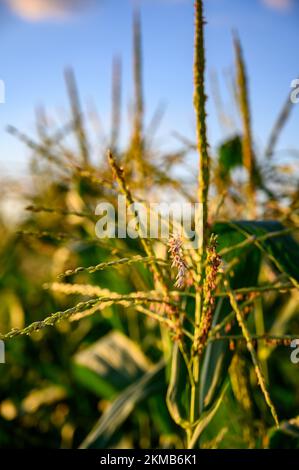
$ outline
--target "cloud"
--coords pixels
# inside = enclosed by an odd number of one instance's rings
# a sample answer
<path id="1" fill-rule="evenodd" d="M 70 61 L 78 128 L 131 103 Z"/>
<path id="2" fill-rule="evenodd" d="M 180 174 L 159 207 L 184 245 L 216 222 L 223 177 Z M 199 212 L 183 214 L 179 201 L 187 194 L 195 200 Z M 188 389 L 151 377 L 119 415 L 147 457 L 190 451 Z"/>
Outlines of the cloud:
<path id="1" fill-rule="evenodd" d="M 6 3 L 11 10 L 20 16 L 28 20 L 34 21 L 38 21 L 52 19 L 56 20 L 63 19 L 69 16 L 92 2 L 89 0 L 5 0 Z"/>
<path id="2" fill-rule="evenodd" d="M 4 3 L 15 13 L 24 19 L 32 21 L 53 20 L 59 20 L 67 18 L 84 8 L 88 7 L 91 3 L 95 3 L 95 0 L 4 0 Z M 265 6 L 279 10 L 289 10 L 294 4 L 294 0 L 260 0 Z M 155 0 L 158 1 L 167 3 L 178 3 L 191 0 Z M 139 0 L 140 3 L 150 0 Z"/>
<path id="3" fill-rule="evenodd" d="M 262 1 L 266 6 L 280 10 L 286 10 L 290 9 L 293 5 L 293 0 L 262 0 Z"/>

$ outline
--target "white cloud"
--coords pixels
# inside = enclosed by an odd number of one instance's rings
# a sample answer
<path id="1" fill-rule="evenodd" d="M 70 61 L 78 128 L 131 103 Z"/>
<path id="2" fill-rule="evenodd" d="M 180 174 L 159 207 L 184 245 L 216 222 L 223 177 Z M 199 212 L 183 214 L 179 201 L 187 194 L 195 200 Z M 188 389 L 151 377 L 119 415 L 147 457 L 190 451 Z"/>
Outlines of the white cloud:
<path id="1" fill-rule="evenodd" d="M 290 9 L 293 5 L 293 0 L 262 0 L 262 1 L 266 6 L 277 9 L 282 10 L 286 10 Z"/>
<path id="2" fill-rule="evenodd" d="M 5 0 L 5 1 L 12 11 L 24 18 L 28 20 L 35 21 L 50 19 L 63 19 L 79 9 L 89 3 L 89 0 Z"/>
<path id="3" fill-rule="evenodd" d="M 80 9 L 87 6 L 96 0 L 3 0 L 11 10 L 20 16 L 31 21 L 38 21 L 51 19 L 54 20 L 64 19 Z M 294 0 L 259 0 L 266 6 L 280 10 L 289 10 L 294 4 Z M 191 0 L 154 0 L 158 2 L 161 1 L 171 3 L 178 3 Z M 147 1 L 153 1 L 151 0 L 133 0 L 137 3 L 141 3 Z"/>
<path id="4" fill-rule="evenodd" d="M 291 8 L 294 4 L 294 0 L 260 0 L 263 4 L 271 8 L 277 9 L 280 10 L 287 10 Z M 131 0 L 141 4 L 142 2 L 151 1 L 169 3 L 184 3 L 191 2 L 191 0 Z M 218 1 L 219 2 L 221 0 L 214 0 L 214 2 Z M 211 0 L 206 0 L 209 1 L 213 1 Z"/>

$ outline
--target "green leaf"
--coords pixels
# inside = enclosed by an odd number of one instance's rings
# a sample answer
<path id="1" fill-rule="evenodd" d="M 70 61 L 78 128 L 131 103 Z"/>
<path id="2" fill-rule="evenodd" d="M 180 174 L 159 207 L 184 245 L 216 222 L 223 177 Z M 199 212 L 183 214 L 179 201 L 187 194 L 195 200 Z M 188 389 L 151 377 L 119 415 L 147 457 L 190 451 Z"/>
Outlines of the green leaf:
<path id="1" fill-rule="evenodd" d="M 228 370 L 233 354 L 229 349 L 228 341 L 215 341 L 207 346 L 201 370 L 200 393 L 200 407 L 201 411 L 212 405 L 219 393 L 227 376 Z M 230 283 L 234 289 L 244 287 L 256 285 L 260 269 L 261 259 L 261 254 L 259 250 L 254 244 L 245 248 L 237 248 L 231 251 L 224 256 L 225 261 L 229 262 L 235 257 L 239 258 L 239 262 L 234 268 L 234 275 Z M 231 247 L 243 241 L 246 237 L 241 233 L 230 225 L 226 223 L 216 223 L 213 228 L 213 232 L 218 234 L 218 250 Z M 232 309 L 228 300 L 222 298 L 217 301 L 213 322 L 213 327 L 222 322 Z M 236 333 L 237 325 L 229 332 L 232 334 Z"/>
<path id="2" fill-rule="evenodd" d="M 224 386 L 221 393 L 210 408 L 201 414 L 201 416 L 197 425 L 194 431 L 190 442 L 188 446 L 189 449 L 193 449 L 195 446 L 198 440 L 203 432 L 209 424 L 217 412 L 222 402 L 227 389 L 227 385 L 225 386 Z"/>
<path id="3" fill-rule="evenodd" d="M 218 147 L 219 167 L 219 173 L 221 178 L 226 179 L 234 169 L 243 166 L 243 154 L 242 137 L 237 135 L 227 140 Z M 263 181 L 262 173 L 260 169 L 255 162 L 254 169 L 254 178 L 255 184 L 258 188 L 262 189 L 269 194 L 269 196 L 273 197 L 273 193 L 266 187 Z"/>
<path id="4" fill-rule="evenodd" d="M 81 448 L 103 448 L 107 446 L 116 432 L 129 416 L 132 412 L 138 403 L 160 391 L 165 388 L 165 364 L 163 360 L 160 363 L 153 367 L 138 380 L 127 388 L 119 395 L 108 409 L 101 417 L 92 430 L 84 440 L 80 447 Z"/>
<path id="5" fill-rule="evenodd" d="M 189 405 L 189 393 L 188 384 L 189 382 L 187 378 L 188 373 L 186 365 L 182 355 L 179 349 L 178 344 L 174 344 L 172 352 L 170 375 L 167 393 L 167 405 L 171 415 L 176 424 L 184 427 L 188 421 Z"/>
<path id="6" fill-rule="evenodd" d="M 299 245 L 290 234 L 283 234 L 278 236 L 267 238 L 261 241 L 239 248 L 233 249 L 223 257 L 227 263 L 236 257 L 240 260 L 234 268 L 234 275 L 231 281 L 232 289 L 257 286 L 262 254 L 266 254 L 274 268 L 299 282 Z M 200 408 L 203 410 L 211 405 L 217 396 L 227 375 L 232 355 L 228 347 L 228 341 L 212 342 L 208 345 L 203 362 L 201 376 Z M 243 242 L 249 236 L 261 237 L 276 232 L 284 231 L 285 227 L 281 223 L 274 221 L 237 221 L 229 223 L 216 223 L 213 227 L 212 231 L 218 235 L 219 251 L 225 248 L 230 248 L 239 243 Z M 219 323 L 231 312 L 231 308 L 227 300 L 218 300 L 214 316 L 213 326 Z M 229 333 L 234 334 L 239 327 L 235 326 Z"/>
<path id="7" fill-rule="evenodd" d="M 286 421 L 280 422 L 280 429 L 271 428 L 268 433 L 269 441 L 269 449 L 278 448 L 286 448 L 299 449 L 299 416 L 296 417 Z"/>
<path id="8" fill-rule="evenodd" d="M 143 375 L 145 371 L 149 369 L 151 364 L 139 348 L 134 342 L 118 331 L 113 331 L 102 338 L 91 346 L 77 353 L 74 357 L 74 365 L 73 369 L 75 377 L 85 386 L 90 390 L 102 397 L 109 399 L 118 392 L 123 390 Z"/>
<path id="9" fill-rule="evenodd" d="M 202 413 L 204 409 L 212 405 L 215 399 L 220 391 L 227 376 L 227 371 L 232 357 L 232 353 L 229 349 L 229 341 L 219 341 L 217 342 L 209 343 L 207 347 L 202 365 L 200 381 L 200 410 Z M 229 311 L 228 305 L 222 297 L 217 303 L 214 316 L 213 325 L 214 327 L 219 321 L 220 316 L 224 318 Z"/>
<path id="10" fill-rule="evenodd" d="M 297 281 L 299 281 L 299 245 L 291 235 L 286 233 L 279 236 L 272 237 L 259 242 L 263 250 L 270 256 L 275 267 Z M 250 235 L 258 237 L 275 232 L 278 232 L 287 229 L 280 222 L 268 220 L 270 221 L 240 221 L 235 223 L 239 228 L 245 230 Z"/>
<path id="11" fill-rule="evenodd" d="M 222 176 L 227 176 L 230 172 L 230 171 L 239 166 L 243 166 L 242 143 L 240 136 L 236 136 L 226 141 L 218 148 L 219 162 L 220 167 Z"/>
<path id="12" fill-rule="evenodd" d="M 299 416 L 296 417 L 287 421 L 283 421 L 281 424 L 281 431 L 298 439 L 299 439 Z"/>

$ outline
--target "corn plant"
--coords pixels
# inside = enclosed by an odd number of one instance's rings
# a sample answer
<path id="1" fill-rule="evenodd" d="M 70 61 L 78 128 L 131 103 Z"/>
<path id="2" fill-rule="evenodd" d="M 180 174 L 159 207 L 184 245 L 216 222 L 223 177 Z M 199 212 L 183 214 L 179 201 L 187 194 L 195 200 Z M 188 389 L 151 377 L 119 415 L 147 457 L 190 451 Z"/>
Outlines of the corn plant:
<path id="1" fill-rule="evenodd" d="M 49 326 L 73 337 L 71 379 L 61 389 L 53 387 L 48 390 L 49 402 L 63 399 L 73 380 L 112 403 L 102 411 L 99 420 L 80 443 L 80 447 L 105 447 L 118 440 L 120 430 L 136 409 L 143 441 L 132 433 L 138 446 L 219 447 L 225 440 L 230 422 L 229 409 L 236 405 L 239 424 L 243 430 L 242 447 L 268 447 L 279 432 L 299 423 L 280 420 L 277 399 L 272 397 L 268 358 L 275 347 L 289 345 L 299 334 L 288 334 L 288 323 L 283 318 L 283 308 L 297 298 L 299 277 L 299 250 L 293 233 L 297 229 L 295 212 L 291 211 L 285 216 L 279 199 L 266 190 L 268 207 L 259 202 L 259 191 L 264 191 L 262 170 L 258 166 L 254 150 L 246 69 L 240 40 L 235 36 L 237 96 L 243 128 L 243 135 L 223 144 L 215 161 L 208 142 L 206 111 L 204 21 L 203 0 L 195 0 L 194 61 L 194 108 L 196 120 L 196 144 L 187 142 L 176 154 L 163 155 L 158 163 L 147 139 L 143 119 L 142 64 L 140 17 L 136 14 L 134 22 L 134 61 L 135 93 L 132 134 L 127 150 L 120 151 L 118 145 L 120 118 L 120 61 L 114 61 L 113 112 L 111 138 L 105 141 L 105 159 L 100 168 L 92 162 L 90 146 L 73 71 L 67 70 L 66 77 L 72 118 L 66 127 L 53 134 L 49 133 L 46 115 L 38 113 L 40 144 L 11 127 L 11 131 L 34 151 L 33 168 L 40 176 L 42 184 L 36 187 L 29 208 L 31 215 L 23 224 L 17 236 L 19 240 L 33 240 L 28 248 L 37 252 L 43 247 L 40 259 L 58 277 L 54 281 L 39 273 L 44 280 L 44 305 L 61 305 L 65 307 L 21 327 L 17 326 L 0 335 L 5 342 L 30 335 L 42 344 Z M 141 237 L 141 224 L 137 227 L 140 236 L 136 239 L 96 240 L 94 234 L 96 201 L 108 200 L 116 207 L 117 195 L 122 194 L 128 207 L 143 199 L 156 188 L 166 188 L 171 198 L 176 191 L 188 201 L 197 201 L 201 206 L 197 248 L 191 246 L 180 225 L 174 226 L 168 241 Z M 198 152 L 197 192 L 170 176 L 173 163 L 181 163 L 190 147 Z M 229 192 L 234 183 L 231 172 L 236 162 L 247 170 L 247 184 L 238 188 L 240 200 Z M 145 402 L 155 417 L 158 437 L 151 437 L 149 411 L 141 407 Z M 64 140 L 71 131 L 76 138 L 76 151 L 67 147 Z M 247 217 L 266 216 L 261 219 L 233 219 L 235 212 Z M 269 312 L 275 304 L 277 315 L 269 320 Z M 217 426 L 217 417 L 223 413 L 222 427 Z M 247 208 L 242 203 L 242 196 L 248 199 Z M 291 306 L 291 318 L 297 309 Z"/>

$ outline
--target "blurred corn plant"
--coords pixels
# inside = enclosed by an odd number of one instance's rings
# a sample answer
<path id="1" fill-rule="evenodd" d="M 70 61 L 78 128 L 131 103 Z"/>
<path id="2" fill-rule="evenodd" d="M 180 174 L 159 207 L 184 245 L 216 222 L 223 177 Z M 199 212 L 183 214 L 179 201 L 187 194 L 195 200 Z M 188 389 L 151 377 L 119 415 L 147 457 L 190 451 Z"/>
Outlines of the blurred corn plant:
<path id="1" fill-rule="evenodd" d="M 121 62 L 116 58 L 113 65 L 111 136 L 103 136 L 100 150 L 92 143 L 88 123 L 84 117 L 74 74 L 69 68 L 65 74 L 71 113 L 66 125 L 57 127 L 42 108 L 37 111 L 37 141 L 12 127 L 8 130 L 26 144 L 33 153 L 32 163 L 33 187 L 22 196 L 29 201 L 28 214 L 14 234 L 4 224 L 1 245 L 1 294 L 0 339 L 5 340 L 7 361 L 0 379 L 0 447 L 126 447 L 223 448 L 299 447 L 295 367 L 290 361 L 290 342 L 297 337 L 298 319 L 299 250 L 296 238 L 298 181 L 285 193 L 278 190 L 281 185 L 279 168 L 271 163 L 279 133 L 290 112 L 290 104 L 285 107 L 275 126 L 263 162 L 257 158 L 252 135 L 248 79 L 240 39 L 235 35 L 236 68 L 235 97 L 240 113 L 242 132 L 225 141 L 214 155 L 207 138 L 203 1 L 195 0 L 194 101 L 197 135 L 195 144 L 181 137 L 182 148 L 172 153 L 159 153 L 154 146 L 153 135 L 161 114 L 159 109 L 146 130 L 143 105 L 141 29 L 139 13 L 134 16 L 134 65 L 135 95 L 132 111 L 132 133 L 127 149 L 121 150 L 119 143 L 121 116 Z M 117 209 L 117 196 L 122 193 L 128 206 L 135 202 L 155 200 L 163 193 L 171 200 L 180 199 L 201 204 L 199 246 L 192 247 L 178 222 L 174 225 L 169 240 L 145 238 L 99 239 L 95 237 L 96 204 L 107 200 Z M 198 182 L 173 177 L 175 165 L 184 166 L 186 154 L 198 151 Z M 98 135 L 98 118 L 92 109 L 91 116 Z M 244 169 L 240 179 L 233 173 L 236 168 Z M 106 156 L 95 163 L 97 154 Z"/>

